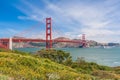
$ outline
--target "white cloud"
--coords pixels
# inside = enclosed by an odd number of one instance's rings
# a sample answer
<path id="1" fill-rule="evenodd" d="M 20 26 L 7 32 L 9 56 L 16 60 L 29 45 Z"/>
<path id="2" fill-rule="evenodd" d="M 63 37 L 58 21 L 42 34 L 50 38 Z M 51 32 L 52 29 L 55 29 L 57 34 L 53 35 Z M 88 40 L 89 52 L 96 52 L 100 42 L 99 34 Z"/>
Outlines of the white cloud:
<path id="1" fill-rule="evenodd" d="M 45 6 L 46 7 L 38 7 L 34 4 L 30 3 L 26 1 L 23 1 L 24 6 L 18 6 L 16 7 L 28 16 L 18 16 L 19 19 L 28 19 L 32 20 L 41 21 L 46 17 L 47 17 L 51 16 L 53 19 L 53 26 L 58 26 L 59 28 L 66 29 L 64 34 L 69 37 L 72 38 L 78 37 L 80 34 L 84 33 L 86 34 L 88 39 L 92 39 L 100 41 L 104 41 L 107 40 L 108 42 L 113 40 L 114 41 L 113 39 L 119 39 L 114 36 L 116 36 L 120 35 L 120 31 L 118 30 L 113 30 L 114 26 L 115 27 L 119 29 L 117 26 L 120 26 L 119 21 L 117 22 L 115 21 L 120 20 L 115 18 L 120 17 L 120 14 L 117 13 L 120 13 L 118 10 L 119 4 L 118 5 L 119 0 L 114 1 L 112 0 L 106 0 L 99 2 L 94 3 L 92 2 L 81 1 L 77 0 L 67 2 L 62 0 L 54 3 L 52 3 L 48 1 L 43 1 Z M 111 38 L 111 34 L 114 37 L 116 38 Z M 26 8 L 22 8 L 25 6 L 26 6 Z M 103 38 L 104 36 L 104 40 Z"/>

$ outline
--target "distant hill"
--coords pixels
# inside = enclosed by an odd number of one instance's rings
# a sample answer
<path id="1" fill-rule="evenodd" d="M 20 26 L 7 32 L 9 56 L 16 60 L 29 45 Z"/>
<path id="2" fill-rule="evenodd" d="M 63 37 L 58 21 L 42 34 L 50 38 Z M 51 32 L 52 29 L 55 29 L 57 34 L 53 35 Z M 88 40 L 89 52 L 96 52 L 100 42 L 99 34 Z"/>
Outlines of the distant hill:
<path id="1" fill-rule="evenodd" d="M 26 37 L 14 36 L 12 37 L 15 38 L 23 38 L 24 39 Z"/>
<path id="2" fill-rule="evenodd" d="M 26 42 L 22 42 L 20 43 L 13 43 L 13 47 L 17 48 L 20 47 L 45 47 L 46 43 L 40 42 L 32 42 L 24 43 Z M 68 47 L 71 48 L 69 47 L 76 48 L 80 48 L 78 47 L 82 45 L 81 44 L 75 43 L 61 42 L 53 42 L 53 47 L 60 48 L 64 48 Z M 100 43 L 96 41 L 92 40 L 86 40 L 87 44 L 87 47 L 91 47 L 100 46 L 120 46 L 120 44 L 118 43 Z M 62 37 L 58 37 L 58 38 L 53 39 L 55 40 L 71 40 L 70 38 Z M 14 36 L 14 38 L 23 38 L 25 37 Z M 79 39 L 72 39 L 72 40 L 77 41 L 81 40 Z"/>
<path id="3" fill-rule="evenodd" d="M 70 40 L 70 38 L 62 37 L 58 37 L 58 38 L 53 39 L 55 40 Z"/>

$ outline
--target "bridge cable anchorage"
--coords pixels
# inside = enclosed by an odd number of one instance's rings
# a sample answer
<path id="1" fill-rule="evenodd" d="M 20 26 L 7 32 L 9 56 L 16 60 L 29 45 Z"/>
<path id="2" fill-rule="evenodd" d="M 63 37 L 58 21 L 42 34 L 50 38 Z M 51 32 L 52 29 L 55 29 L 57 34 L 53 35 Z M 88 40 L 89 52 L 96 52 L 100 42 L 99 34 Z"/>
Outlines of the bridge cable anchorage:
<path id="1" fill-rule="evenodd" d="M 52 48 L 52 19 L 50 18 L 46 18 L 46 49 L 48 49 Z"/>
<path id="2" fill-rule="evenodd" d="M 8 47 L 1 42 L 0 43 L 0 48 L 8 49 L 6 48 Z"/>
<path id="3" fill-rule="evenodd" d="M 6 41 L 6 39 L 4 40 L 0 39 L 0 48 L 9 49 L 9 43 L 8 42 L 9 40 Z"/>

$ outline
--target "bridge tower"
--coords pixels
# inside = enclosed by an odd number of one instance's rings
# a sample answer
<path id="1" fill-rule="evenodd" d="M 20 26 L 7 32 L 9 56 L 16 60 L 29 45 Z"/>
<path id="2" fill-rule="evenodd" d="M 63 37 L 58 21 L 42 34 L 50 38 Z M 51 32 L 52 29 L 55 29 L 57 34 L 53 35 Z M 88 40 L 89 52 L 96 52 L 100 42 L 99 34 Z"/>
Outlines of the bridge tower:
<path id="1" fill-rule="evenodd" d="M 46 18 L 46 49 L 48 49 L 52 48 L 52 19 L 50 18 Z"/>
<path id="2" fill-rule="evenodd" d="M 87 46 L 86 41 L 85 34 L 82 34 L 82 41 L 83 47 L 86 47 Z"/>

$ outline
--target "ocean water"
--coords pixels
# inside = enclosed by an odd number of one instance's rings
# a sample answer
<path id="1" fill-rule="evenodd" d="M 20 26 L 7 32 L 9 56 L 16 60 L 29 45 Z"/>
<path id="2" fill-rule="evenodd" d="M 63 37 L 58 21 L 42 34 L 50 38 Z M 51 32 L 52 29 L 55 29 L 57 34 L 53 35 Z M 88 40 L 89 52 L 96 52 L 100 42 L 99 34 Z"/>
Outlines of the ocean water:
<path id="1" fill-rule="evenodd" d="M 115 47 L 111 48 L 62 48 L 60 49 L 68 52 L 70 52 L 71 56 L 72 54 L 72 59 L 75 60 L 78 58 L 76 57 L 84 57 L 86 61 L 91 62 L 95 62 L 101 65 L 112 66 L 110 67 L 120 66 L 120 47 Z M 41 49 L 42 48 L 18 48 L 17 50 L 28 52 L 32 52 L 32 53 L 37 51 Z"/>

